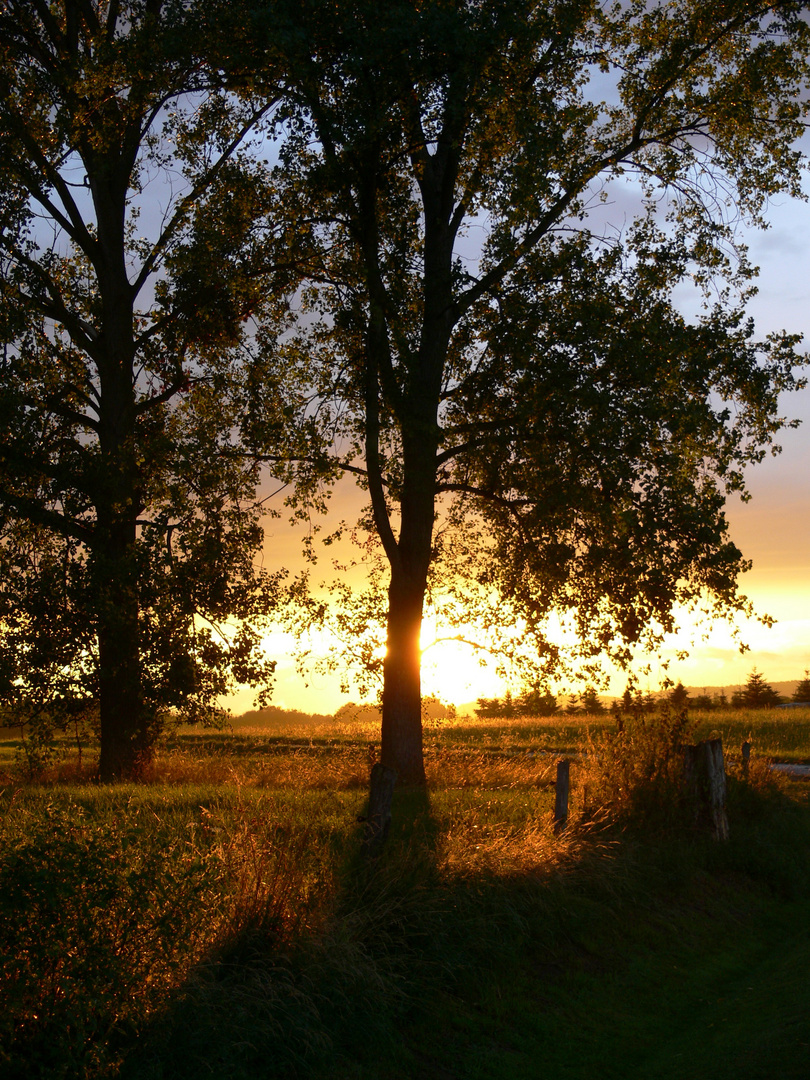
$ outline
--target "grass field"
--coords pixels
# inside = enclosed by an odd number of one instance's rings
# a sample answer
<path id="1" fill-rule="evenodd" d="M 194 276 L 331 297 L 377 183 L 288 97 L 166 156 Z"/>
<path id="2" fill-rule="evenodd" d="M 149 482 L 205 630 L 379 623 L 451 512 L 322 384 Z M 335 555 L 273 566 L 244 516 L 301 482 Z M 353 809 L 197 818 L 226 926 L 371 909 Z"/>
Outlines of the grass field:
<path id="1" fill-rule="evenodd" d="M 721 733 L 728 752 L 731 841 L 717 845 L 680 819 L 663 771 L 650 767 L 662 745 L 640 730 L 617 749 L 608 720 L 450 722 L 428 729 L 428 792 L 398 792 L 391 835 L 381 858 L 371 866 L 359 854 L 373 730 L 350 726 L 178 736 L 163 747 L 147 784 L 98 787 L 70 753 L 33 781 L 13 737 L 0 742 L 0 1071 L 5 1077 L 120 1077 L 136 1080 L 279 1077 L 348 1080 L 535 1080 L 669 1080 L 791 1080 L 810 1076 L 810 786 L 772 778 L 766 759 L 810 761 L 810 711 L 696 715 L 696 736 Z M 560 837 L 551 828 L 554 765 L 560 754 L 575 756 L 572 824 Z M 746 738 L 755 746 L 751 776 L 743 780 L 735 754 Z M 613 783 L 619 749 L 638 763 Z"/>

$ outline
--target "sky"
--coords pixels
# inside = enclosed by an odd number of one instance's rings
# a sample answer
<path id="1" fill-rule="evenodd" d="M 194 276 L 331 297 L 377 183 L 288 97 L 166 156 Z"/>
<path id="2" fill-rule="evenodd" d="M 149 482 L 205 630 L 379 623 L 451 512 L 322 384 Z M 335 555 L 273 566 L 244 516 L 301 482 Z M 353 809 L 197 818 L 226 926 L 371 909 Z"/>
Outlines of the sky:
<path id="1" fill-rule="evenodd" d="M 750 649 L 742 654 L 725 623 L 682 634 L 653 659 L 642 684 L 656 691 L 665 675 L 695 687 L 742 684 L 755 666 L 770 681 L 798 679 L 810 665 L 810 387 L 782 399 L 783 416 L 802 420 L 800 428 L 780 433 L 781 454 L 770 456 L 747 473 L 750 501 L 744 504 L 735 496 L 726 504 L 731 538 L 754 565 L 741 579 L 741 589 L 751 600 L 758 615 L 769 615 L 776 621 L 770 628 L 753 619 L 739 622 L 740 638 Z M 781 329 L 805 335 L 804 348 L 810 351 L 810 203 L 783 196 L 773 200 L 768 212 L 769 230 L 747 234 L 751 261 L 760 268 L 757 294 L 748 307 L 760 336 Z M 427 648 L 423 657 L 423 691 L 462 707 L 480 696 L 499 696 L 510 686 L 496 677 L 491 667 L 483 669 L 469 648 L 451 642 Z M 356 688 L 347 697 L 341 693 L 338 678 L 311 671 L 304 677 L 296 671 L 290 636 L 277 631 L 266 640 L 267 649 L 277 662 L 274 704 L 315 712 L 332 712 L 347 700 L 361 700 Z M 268 566 L 300 566 L 301 536 L 281 519 L 266 523 L 265 558 Z M 364 497 L 348 481 L 334 494 L 335 517 L 351 521 L 363 507 Z M 236 712 L 252 707 L 252 694 L 247 690 L 228 700 Z M 606 692 L 620 694 L 627 677 L 617 672 Z M 329 575 L 328 557 L 314 570 L 314 578 Z M 689 658 L 676 661 L 676 650 L 689 648 Z M 427 645 L 432 631 L 429 627 L 422 639 Z"/>

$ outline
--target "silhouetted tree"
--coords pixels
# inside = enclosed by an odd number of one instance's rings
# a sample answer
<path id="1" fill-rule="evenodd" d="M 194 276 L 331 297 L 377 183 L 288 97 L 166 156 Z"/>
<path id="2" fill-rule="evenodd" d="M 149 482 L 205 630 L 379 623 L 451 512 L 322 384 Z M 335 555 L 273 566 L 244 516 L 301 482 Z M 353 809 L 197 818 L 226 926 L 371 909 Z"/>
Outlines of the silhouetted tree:
<path id="1" fill-rule="evenodd" d="M 98 707 L 101 738 L 101 778 L 138 775 L 170 710 L 194 721 L 216 713 L 217 699 L 237 681 L 267 684 L 272 671 L 255 626 L 273 605 L 275 581 L 253 566 L 263 538 L 257 499 L 258 460 L 242 452 L 239 435 L 245 420 L 244 320 L 255 310 L 271 332 L 274 291 L 250 234 L 264 190 L 239 147 L 271 104 L 240 102 L 217 86 L 217 74 L 206 61 L 205 5 L 164 0 L 125 0 L 119 3 L 7 0 L 0 9 L 0 656 L 2 695 L 17 708 L 33 703 L 50 717 L 78 706 Z M 261 391 L 262 429 L 279 433 L 294 409 L 287 373 L 280 381 L 271 362 L 256 362 L 251 372 Z M 220 210 L 206 217 L 204 201 Z M 220 632 L 230 619 L 239 629 Z"/>
<path id="2" fill-rule="evenodd" d="M 806 671 L 804 677 L 799 683 L 792 696 L 792 701 L 797 702 L 810 702 L 810 672 Z"/>
<path id="3" fill-rule="evenodd" d="M 477 698 L 477 706 L 474 711 L 479 718 L 486 719 L 498 717 L 502 715 L 502 703 L 500 699 L 496 697 L 491 699 L 484 697 Z"/>
<path id="4" fill-rule="evenodd" d="M 686 279 L 708 288 L 714 274 L 743 285 L 731 264 L 728 201 L 756 217 L 770 192 L 800 183 L 793 143 L 801 134 L 808 29 L 802 2 L 706 3 L 696 0 L 606 6 L 587 2 L 411 2 L 261 0 L 246 6 L 251 20 L 249 63 L 262 55 L 284 65 L 289 134 L 276 180 L 291 229 L 306 222 L 314 245 L 302 301 L 307 321 L 290 348 L 315 358 L 322 430 L 332 441 L 335 467 L 357 474 L 371 501 L 369 517 L 388 566 L 381 759 L 407 782 L 424 782 L 420 701 L 420 630 L 427 587 L 467 603 L 475 590 L 501 596 L 502 610 L 535 637 L 539 668 L 552 672 L 561 660 L 544 621 L 555 610 L 570 618 L 585 661 L 609 654 L 623 664 L 638 643 L 651 645 L 673 627 L 676 604 L 706 595 L 717 611 L 744 607 L 735 587 L 744 559 L 729 540 L 723 508 L 727 491 L 742 489 L 742 466 L 759 458 L 780 424 L 776 395 L 792 385 L 793 342 L 777 337 L 759 345 L 722 284 L 705 314 L 690 323 L 673 307 L 673 292 Z M 638 182 L 642 206 L 636 221 L 605 227 L 599 200 L 623 176 Z"/>
<path id="5" fill-rule="evenodd" d="M 689 703 L 689 693 L 680 680 L 669 694 L 669 701 L 673 708 L 679 711 L 685 709 Z"/>
<path id="6" fill-rule="evenodd" d="M 597 715 L 604 713 L 606 711 L 594 688 L 587 688 L 580 696 L 580 704 L 582 711 L 588 714 Z"/>
<path id="7" fill-rule="evenodd" d="M 539 686 L 535 686 L 530 690 L 526 691 L 519 696 L 518 701 L 519 710 L 522 715 L 542 717 L 554 715 L 559 709 L 556 696 L 547 691 L 541 692 Z"/>
<path id="8" fill-rule="evenodd" d="M 694 709 L 706 711 L 710 711 L 716 708 L 716 703 L 712 696 L 704 692 L 704 693 L 696 695 L 691 701 L 691 704 Z"/>
<path id="9" fill-rule="evenodd" d="M 780 703 L 781 699 L 778 693 L 765 681 L 763 676 L 754 669 L 749 676 L 745 686 L 733 696 L 732 703 L 742 708 L 764 708 L 771 707 Z"/>

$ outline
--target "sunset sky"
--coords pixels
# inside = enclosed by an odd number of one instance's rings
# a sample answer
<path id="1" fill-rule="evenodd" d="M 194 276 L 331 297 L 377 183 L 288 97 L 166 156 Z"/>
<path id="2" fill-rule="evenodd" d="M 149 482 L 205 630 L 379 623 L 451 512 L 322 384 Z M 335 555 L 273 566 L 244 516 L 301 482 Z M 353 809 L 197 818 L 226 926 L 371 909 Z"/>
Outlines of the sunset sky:
<path id="1" fill-rule="evenodd" d="M 782 452 L 749 472 L 750 503 L 731 500 L 727 508 L 732 538 L 754 565 L 741 583 L 758 613 L 771 615 L 777 623 L 770 629 L 754 621 L 742 624 L 742 638 L 751 648 L 742 656 L 725 625 L 718 625 L 692 643 L 688 660 L 671 663 L 670 676 L 696 687 L 734 684 L 743 681 L 754 666 L 772 681 L 799 678 L 810 663 L 810 395 L 810 388 L 782 399 L 784 416 L 803 419 L 801 428 L 781 434 Z M 779 328 L 805 335 L 804 348 L 810 348 L 810 204 L 780 196 L 768 210 L 771 229 L 747 234 L 752 261 L 760 267 L 759 292 L 749 308 L 761 336 Z M 423 690 L 458 705 L 501 693 L 507 688 L 464 647 L 448 644 L 432 647 L 423 658 Z M 290 653 L 290 638 L 275 632 L 266 644 L 278 663 L 274 700 L 278 706 L 330 713 L 348 699 L 341 695 L 337 679 L 311 673 L 307 681 L 297 674 Z M 268 567 L 286 566 L 296 570 L 300 565 L 300 537 L 280 520 L 267 522 L 265 553 Z M 334 495 L 335 519 L 352 519 L 362 507 L 363 497 L 348 483 Z M 228 702 L 236 712 L 251 707 L 252 693 L 245 692 Z M 648 688 L 656 690 L 665 670 L 653 659 Z M 615 676 L 609 691 L 620 694 L 625 677 Z M 677 646 L 689 647 L 689 635 L 683 635 L 668 651 L 671 658 Z M 314 577 L 329 573 L 329 558 L 325 558 Z"/>

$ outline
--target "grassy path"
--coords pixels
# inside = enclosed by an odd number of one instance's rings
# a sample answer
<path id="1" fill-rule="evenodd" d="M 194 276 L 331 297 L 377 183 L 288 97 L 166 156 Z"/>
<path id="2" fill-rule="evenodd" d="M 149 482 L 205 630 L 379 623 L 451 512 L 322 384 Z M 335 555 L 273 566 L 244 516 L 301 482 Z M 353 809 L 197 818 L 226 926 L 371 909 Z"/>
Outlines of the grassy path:
<path id="1" fill-rule="evenodd" d="M 728 918 L 728 911 L 704 912 L 706 941 L 685 940 L 676 927 L 646 927 L 646 934 L 617 934 L 623 949 L 573 950 L 572 968 L 565 974 L 528 962 L 482 979 L 475 994 L 439 998 L 432 1015 L 443 1017 L 439 1025 L 426 1020 L 409 1031 L 408 1043 L 424 1048 L 410 1063 L 394 1064 L 390 1077 L 444 1076 L 480 1080 L 739 1080 L 805 1080 L 810 1074 L 810 935 L 807 928 L 808 904 L 791 902 L 750 919 Z"/>
<path id="2" fill-rule="evenodd" d="M 570 880 L 549 900 L 525 913 L 525 923 L 502 927 L 500 950 L 485 942 L 481 966 L 468 968 L 455 984 L 431 993 L 401 1034 L 393 1034 L 385 1050 L 349 1038 L 342 1067 L 331 1073 L 341 1080 L 367 1080 L 384 1075 L 392 1080 L 638 1080 L 808 1080 L 810 1072 L 810 814 L 806 794 L 801 794 L 779 828 L 753 827 L 724 850 L 707 847 L 699 858 L 686 849 L 639 850 L 619 854 L 612 873 L 593 872 L 590 880 Z"/>

